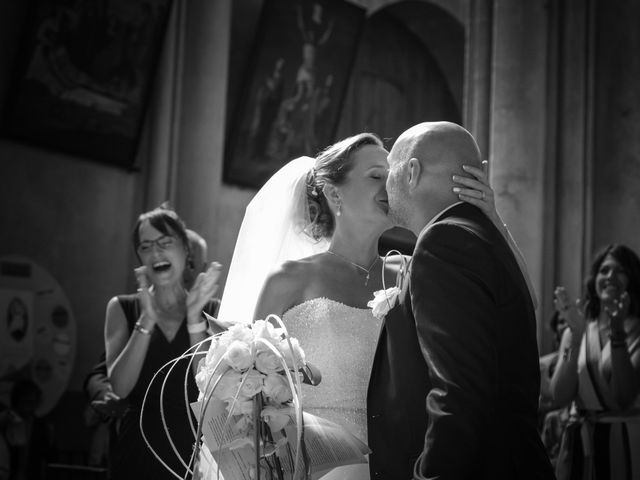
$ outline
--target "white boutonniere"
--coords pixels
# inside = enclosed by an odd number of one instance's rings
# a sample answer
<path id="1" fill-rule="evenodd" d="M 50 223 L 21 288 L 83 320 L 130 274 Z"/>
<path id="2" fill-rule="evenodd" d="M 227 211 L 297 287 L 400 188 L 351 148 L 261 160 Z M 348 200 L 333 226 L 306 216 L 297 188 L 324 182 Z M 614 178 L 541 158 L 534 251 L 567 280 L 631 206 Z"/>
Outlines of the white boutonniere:
<path id="1" fill-rule="evenodd" d="M 374 298 L 367 303 L 367 306 L 372 309 L 372 314 L 381 321 L 386 315 L 396 304 L 401 289 L 395 286 L 390 288 L 376 291 L 374 293 Z"/>
<path id="2" fill-rule="evenodd" d="M 408 264 L 402 254 L 396 250 L 390 250 L 385 256 L 382 263 L 382 273 L 383 289 L 374 292 L 374 298 L 366 304 L 372 309 L 372 314 L 381 321 L 391 309 L 397 304 L 399 295 L 401 291 L 405 274 L 408 268 Z M 386 289 L 385 282 L 385 272 L 387 260 L 390 254 L 399 254 L 401 265 L 396 278 L 396 284 L 392 287 Z"/>

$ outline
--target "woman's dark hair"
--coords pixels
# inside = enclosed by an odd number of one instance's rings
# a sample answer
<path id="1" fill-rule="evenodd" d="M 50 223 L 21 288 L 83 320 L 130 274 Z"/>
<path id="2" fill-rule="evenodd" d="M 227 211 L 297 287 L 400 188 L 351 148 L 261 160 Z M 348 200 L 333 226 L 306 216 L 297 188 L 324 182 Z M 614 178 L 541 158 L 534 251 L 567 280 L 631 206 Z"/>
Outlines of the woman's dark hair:
<path id="1" fill-rule="evenodd" d="M 630 299 L 629 314 L 637 318 L 640 314 L 640 260 L 633 250 L 621 244 L 609 244 L 597 253 L 592 263 L 589 274 L 585 282 L 585 291 L 583 300 L 584 304 L 586 318 L 594 319 L 598 317 L 600 313 L 600 301 L 596 293 L 595 280 L 599 270 L 606 257 L 610 255 L 620 264 L 628 278 L 627 292 Z"/>
<path id="2" fill-rule="evenodd" d="M 158 207 L 150 211 L 141 214 L 138 218 L 133 231 L 133 245 L 139 260 L 138 249 L 140 242 L 140 227 L 144 221 L 149 221 L 151 226 L 163 234 L 169 236 L 177 236 L 182 243 L 188 254 L 190 253 L 189 243 L 185 224 L 173 209 L 171 209 L 166 202 Z"/>
<path id="3" fill-rule="evenodd" d="M 367 145 L 383 147 L 381 139 L 373 133 L 361 133 L 342 140 L 326 148 L 317 155 L 314 168 L 307 175 L 307 198 L 311 222 L 305 231 L 314 239 L 330 238 L 333 234 L 335 227 L 335 221 L 327 200 L 323 192 L 325 184 L 340 185 L 345 183 L 348 174 L 353 168 L 353 157 L 358 150 Z"/>

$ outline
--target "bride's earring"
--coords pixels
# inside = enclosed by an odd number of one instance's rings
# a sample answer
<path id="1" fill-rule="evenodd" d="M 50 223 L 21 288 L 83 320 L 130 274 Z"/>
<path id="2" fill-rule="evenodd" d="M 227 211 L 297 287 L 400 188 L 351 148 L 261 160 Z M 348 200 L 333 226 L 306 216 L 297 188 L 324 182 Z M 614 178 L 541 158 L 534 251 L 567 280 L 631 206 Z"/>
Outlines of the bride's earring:
<path id="1" fill-rule="evenodd" d="M 336 216 L 339 217 L 341 216 L 341 204 L 338 204 L 337 207 Z"/>

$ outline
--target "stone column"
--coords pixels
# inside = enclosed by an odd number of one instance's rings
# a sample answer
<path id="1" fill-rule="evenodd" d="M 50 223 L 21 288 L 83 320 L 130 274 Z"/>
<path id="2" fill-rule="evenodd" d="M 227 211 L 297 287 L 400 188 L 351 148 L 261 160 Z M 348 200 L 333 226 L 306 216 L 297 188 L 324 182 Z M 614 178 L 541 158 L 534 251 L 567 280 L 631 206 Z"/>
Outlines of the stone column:
<path id="1" fill-rule="evenodd" d="M 547 53 L 547 18 L 544 0 L 533 0 L 525 2 L 514 2 L 510 0 L 495 0 L 493 11 L 493 79 L 491 95 L 491 116 L 489 136 L 490 166 L 491 181 L 496 193 L 498 209 L 520 247 L 526 259 L 533 284 L 541 298 L 548 294 L 542 282 L 543 256 L 543 235 L 546 227 L 544 215 L 546 143 Z M 546 320 L 538 308 L 538 339 L 541 345 L 547 342 L 541 337 Z"/>
<path id="2" fill-rule="evenodd" d="M 203 235 L 209 244 L 210 259 L 216 250 L 218 205 L 221 181 L 225 134 L 227 84 L 228 80 L 228 63 L 230 51 L 231 0 L 191 0 L 186 3 L 186 28 L 184 41 L 185 45 L 181 94 L 180 138 L 175 183 L 175 197 L 176 209 L 183 216 L 189 227 Z"/>
<path id="3" fill-rule="evenodd" d="M 558 75 L 557 122 L 556 136 L 557 154 L 555 192 L 556 201 L 554 223 L 556 231 L 553 244 L 554 255 L 548 259 L 554 264 L 553 285 L 564 285 L 572 297 L 581 295 L 583 279 L 592 253 L 593 143 L 594 50 L 593 11 L 594 1 L 568 0 L 559 4 L 555 12 L 558 16 L 559 28 L 557 66 Z M 548 307 L 552 307 L 550 299 Z"/>
<path id="4" fill-rule="evenodd" d="M 493 10 L 493 0 L 476 0 L 469 4 L 468 13 L 465 25 L 466 35 L 465 58 L 464 106 L 463 119 L 464 125 L 474 136 L 484 157 L 489 158 L 489 139 L 491 110 L 491 78 Z"/>

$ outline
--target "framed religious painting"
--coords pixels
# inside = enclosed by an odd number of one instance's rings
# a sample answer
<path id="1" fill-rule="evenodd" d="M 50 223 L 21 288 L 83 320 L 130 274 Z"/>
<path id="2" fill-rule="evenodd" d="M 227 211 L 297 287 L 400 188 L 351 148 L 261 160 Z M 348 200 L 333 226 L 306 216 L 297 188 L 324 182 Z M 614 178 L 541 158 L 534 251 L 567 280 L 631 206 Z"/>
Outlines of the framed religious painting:
<path id="1" fill-rule="evenodd" d="M 14 75 L 3 125 L 3 134 L 7 137 L 59 151 L 124 167 L 131 167 L 134 160 L 155 67 L 160 51 L 172 0 L 34 0 L 27 17 L 23 42 L 18 56 L 20 60 Z"/>
<path id="2" fill-rule="evenodd" d="M 258 188 L 277 170 L 291 159 L 302 155 L 315 156 L 321 148 L 333 142 L 365 15 L 364 9 L 346 1 L 332 0 L 265 0 L 260 19 L 238 107 L 232 116 L 225 154 L 224 181 L 229 183 Z"/>

